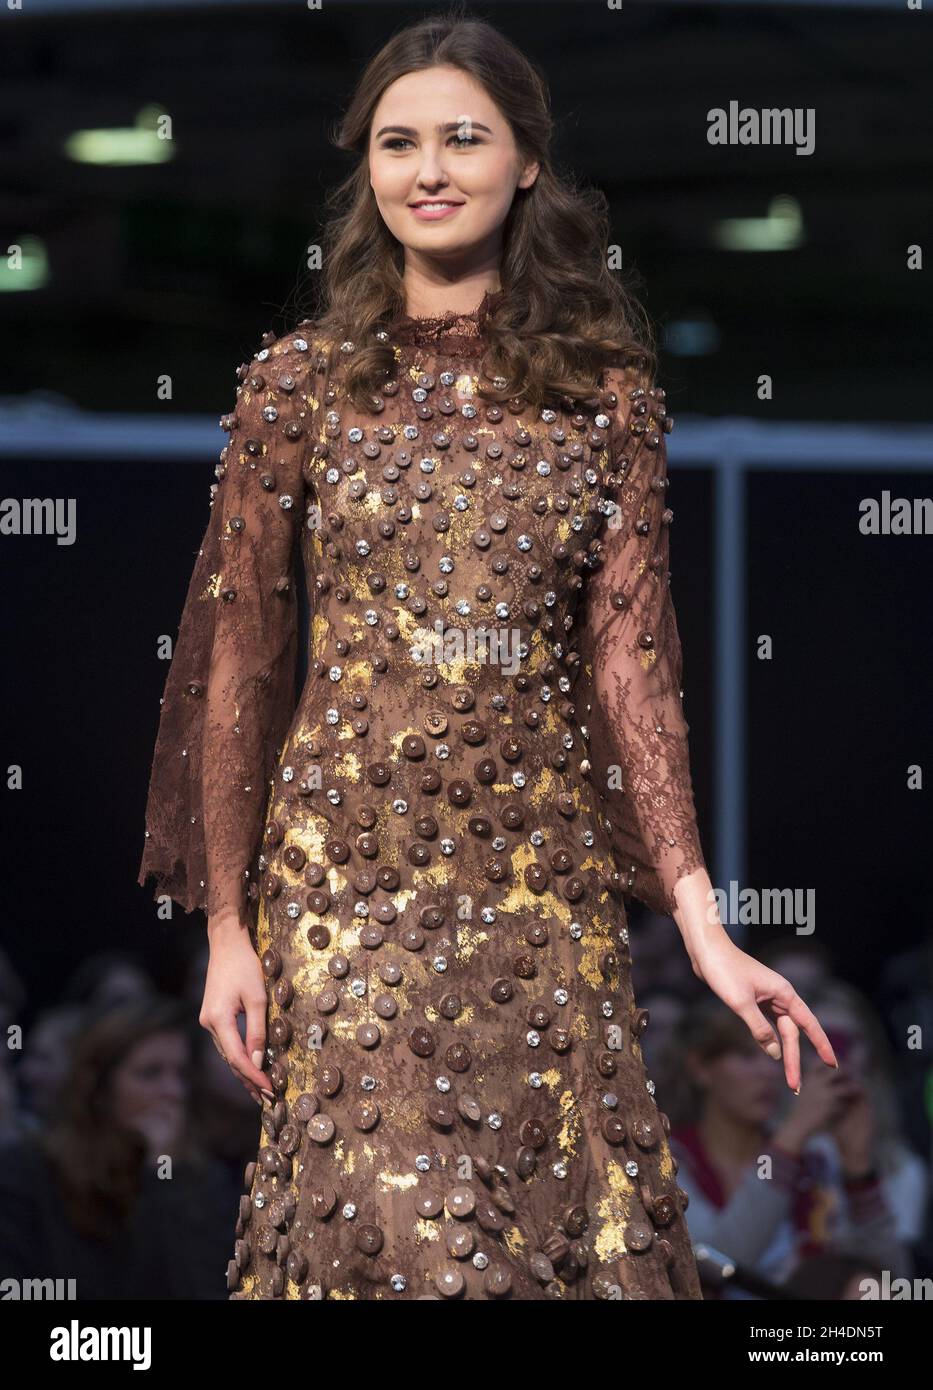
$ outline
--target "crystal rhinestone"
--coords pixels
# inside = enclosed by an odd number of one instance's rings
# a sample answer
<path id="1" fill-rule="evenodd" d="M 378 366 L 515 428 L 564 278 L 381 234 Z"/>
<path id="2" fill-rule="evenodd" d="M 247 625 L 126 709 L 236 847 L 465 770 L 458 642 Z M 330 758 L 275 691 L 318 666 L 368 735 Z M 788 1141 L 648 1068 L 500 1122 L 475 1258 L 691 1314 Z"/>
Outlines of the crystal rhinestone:
<path id="1" fill-rule="evenodd" d="M 526 783 L 526 779 L 525 774 L 519 771 L 512 772 L 511 780 L 513 785 L 519 788 L 524 787 Z"/>
<path id="2" fill-rule="evenodd" d="M 431 1160 L 429 1156 L 424 1154 L 420 1154 L 416 1157 L 415 1164 L 417 1170 L 423 1172 L 429 1171 L 431 1167 Z"/>
<path id="3" fill-rule="evenodd" d="M 340 715 L 338 710 L 334 708 L 329 708 L 326 712 L 325 718 L 327 723 L 334 726 L 340 722 Z"/>
<path id="4" fill-rule="evenodd" d="M 649 1078 L 646 1082 L 646 1088 L 651 1096 L 653 1097 L 656 1089 L 655 1084 L 652 1079 Z"/>
<path id="5" fill-rule="evenodd" d="M 496 919 L 496 913 L 493 908 L 486 906 L 481 909 L 480 917 L 483 923 L 486 924 L 492 924 Z"/>
<path id="6" fill-rule="evenodd" d="M 507 842 L 503 836 L 495 836 L 491 842 L 491 846 L 494 850 L 499 851 L 506 849 Z"/>
<path id="7" fill-rule="evenodd" d="M 370 609 L 365 611 L 364 616 L 364 620 L 367 625 L 374 626 L 378 624 L 379 620 L 378 613 L 374 610 Z"/>
<path id="8" fill-rule="evenodd" d="M 450 755 L 451 751 L 450 746 L 446 743 L 439 743 L 435 749 L 435 755 L 440 759 L 447 759 Z"/>
<path id="9" fill-rule="evenodd" d="M 531 1072 L 528 1076 L 528 1082 L 531 1087 L 537 1089 L 543 1085 L 543 1079 L 540 1073 L 536 1072 Z"/>
<path id="10" fill-rule="evenodd" d="M 375 1078 L 369 1075 L 363 1075 L 360 1082 L 361 1088 L 365 1091 L 371 1091 L 376 1088 L 377 1083 Z"/>
<path id="11" fill-rule="evenodd" d="M 361 978 L 355 978 L 351 983 L 350 988 L 355 997 L 364 997 L 367 989 L 366 981 Z"/>
<path id="12" fill-rule="evenodd" d="M 632 1160 L 628 1160 L 625 1164 L 625 1171 L 629 1177 L 633 1177 L 637 1176 L 639 1171 L 639 1167 L 636 1161 Z"/>
<path id="13" fill-rule="evenodd" d="M 254 1199 L 254 1204 L 257 1209 L 263 1209 L 266 1204 L 266 1200 L 265 1196 L 262 1192 L 258 1192 Z"/>
<path id="14" fill-rule="evenodd" d="M 293 506 L 293 499 L 291 495 L 287 494 L 283 494 L 279 496 L 278 502 L 280 507 L 284 510 L 290 510 Z"/>
<path id="15" fill-rule="evenodd" d="M 529 837 L 533 845 L 540 846 L 544 841 L 544 834 L 539 830 L 534 830 Z"/>
<path id="16" fill-rule="evenodd" d="M 582 834 L 581 838 L 583 843 L 588 846 L 592 846 L 594 842 L 594 837 L 591 831 L 587 830 Z"/>
<path id="17" fill-rule="evenodd" d="M 436 467 L 436 461 L 429 458 L 421 459 L 419 466 L 421 471 L 425 473 L 432 473 Z"/>
<path id="18" fill-rule="evenodd" d="M 269 356 L 269 349 L 263 349 L 255 354 L 255 359 L 261 362 L 265 361 Z"/>
<path id="19" fill-rule="evenodd" d="M 550 464 L 544 460 L 539 460 L 536 466 L 536 470 L 540 476 L 549 476 L 551 472 Z"/>
<path id="20" fill-rule="evenodd" d="M 442 956 L 435 956 L 432 960 L 433 969 L 438 973 L 444 973 L 448 968 L 448 962 L 446 958 Z"/>
<path id="21" fill-rule="evenodd" d="M 408 809 L 408 802 L 401 798 L 395 798 L 392 803 L 392 808 L 395 813 L 400 814 L 406 813 Z"/>
<path id="22" fill-rule="evenodd" d="M 396 1292 L 403 1292 L 407 1287 L 407 1280 L 403 1274 L 396 1273 L 391 1276 L 390 1281 L 391 1288 Z"/>
<path id="23" fill-rule="evenodd" d="M 594 425 L 600 429 L 605 429 L 609 428 L 610 422 L 610 418 L 605 413 L 599 412 L 594 419 Z"/>
<path id="24" fill-rule="evenodd" d="M 578 922 L 571 922 L 569 929 L 569 933 L 572 939 L 578 940 L 582 937 L 583 933 L 582 925 Z"/>
<path id="25" fill-rule="evenodd" d="M 475 1268 L 479 1270 L 485 1270 L 489 1263 L 488 1257 L 482 1251 L 477 1251 L 472 1258 L 472 1263 Z"/>
<path id="26" fill-rule="evenodd" d="M 330 468 L 326 470 L 325 477 L 326 481 L 331 484 L 337 484 L 340 480 L 340 472 L 335 468 Z"/>
<path id="27" fill-rule="evenodd" d="M 291 900 L 286 907 L 286 913 L 292 920 L 296 919 L 302 915 L 302 907 L 300 903 Z"/>
<path id="28" fill-rule="evenodd" d="M 357 443 L 362 441 L 364 437 L 363 430 L 357 426 L 353 426 L 347 432 L 348 440 L 353 443 Z"/>
<path id="29" fill-rule="evenodd" d="M 303 338 L 299 337 L 294 340 L 292 344 L 296 351 L 303 352 L 308 352 L 308 342 Z"/>
<path id="30" fill-rule="evenodd" d="M 396 598 L 403 600 L 409 596 L 410 590 L 408 585 L 404 582 L 400 582 L 395 585 L 394 592 Z"/>
<path id="31" fill-rule="evenodd" d="M 451 1085 L 449 1078 L 445 1076 L 438 1076 L 435 1081 L 435 1085 L 438 1090 L 443 1093 L 446 1093 L 450 1091 Z"/>
<path id="32" fill-rule="evenodd" d="M 291 782 L 294 777 L 294 768 L 290 766 L 285 766 L 282 771 L 282 779 L 286 782 Z"/>
<path id="33" fill-rule="evenodd" d="M 357 554 L 364 557 L 370 554 L 371 547 L 365 539 L 358 539 L 355 545 L 355 549 Z"/>
<path id="34" fill-rule="evenodd" d="M 609 1092 L 604 1092 L 601 1098 L 601 1103 L 605 1108 L 613 1110 L 617 1108 L 618 1104 L 618 1097 L 615 1093 Z"/>
<path id="35" fill-rule="evenodd" d="M 455 509 L 462 512 L 467 510 L 470 506 L 470 502 L 468 498 L 462 494 L 459 494 L 455 497 L 453 505 Z"/>
<path id="36" fill-rule="evenodd" d="M 342 667 L 334 665 L 330 667 L 328 673 L 330 679 L 335 682 L 340 680 L 342 675 Z"/>
<path id="37" fill-rule="evenodd" d="M 567 1164 L 561 1160 L 556 1162 L 552 1166 L 552 1171 L 555 1177 L 559 1179 L 565 1179 L 568 1175 L 568 1169 Z"/>
<path id="38" fill-rule="evenodd" d="M 508 604 L 504 602 L 499 602 L 495 608 L 495 616 L 501 620 L 507 620 L 510 616 L 510 609 Z"/>
<path id="39" fill-rule="evenodd" d="M 602 1015 L 607 1018 L 613 1017 L 615 1011 L 613 1003 L 607 1000 L 601 1006 Z"/>
<path id="40" fill-rule="evenodd" d="M 369 910 L 368 903 L 364 900 L 358 900 L 354 907 L 354 912 L 357 917 L 365 918 L 369 916 Z"/>
<path id="41" fill-rule="evenodd" d="M 448 855 L 452 855 L 455 851 L 455 842 L 449 838 L 445 838 L 440 841 L 440 848 L 443 854 Z"/>
<path id="42" fill-rule="evenodd" d="M 532 540 L 528 535 L 523 533 L 517 539 L 517 548 L 522 551 L 527 551 L 531 549 L 533 544 Z"/>
<path id="43" fill-rule="evenodd" d="M 492 1112 L 487 1117 L 487 1124 L 491 1129 L 496 1130 L 500 1129 L 502 1125 L 502 1116 L 497 1112 Z"/>
<path id="44" fill-rule="evenodd" d="M 261 414 L 263 419 L 270 423 L 274 423 L 278 418 L 278 411 L 275 406 L 271 405 L 263 407 Z"/>
<path id="45" fill-rule="evenodd" d="M 355 1204 L 351 1202 L 347 1202 L 342 1209 L 342 1214 L 345 1219 L 352 1220 L 357 1215 L 357 1208 Z"/>
<path id="46" fill-rule="evenodd" d="M 541 1040 L 540 1034 L 534 1030 L 529 1030 L 526 1034 L 526 1040 L 529 1046 L 534 1047 L 539 1047 Z"/>

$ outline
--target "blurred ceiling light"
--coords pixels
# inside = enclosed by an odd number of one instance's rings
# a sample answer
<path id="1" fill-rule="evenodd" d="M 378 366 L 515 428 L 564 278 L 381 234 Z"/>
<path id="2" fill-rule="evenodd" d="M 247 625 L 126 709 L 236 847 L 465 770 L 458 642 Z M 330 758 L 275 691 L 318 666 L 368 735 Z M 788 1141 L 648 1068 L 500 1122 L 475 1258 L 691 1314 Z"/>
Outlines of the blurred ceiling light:
<path id="1" fill-rule="evenodd" d="M 174 157 L 174 141 L 171 135 L 171 120 L 163 108 L 151 105 L 142 109 L 133 127 L 87 129 L 75 131 L 64 141 L 64 152 L 70 158 L 80 163 L 110 166 L 127 166 L 165 163 Z"/>
<path id="2" fill-rule="evenodd" d="M 771 201 L 767 215 L 763 217 L 745 217 L 720 219 L 713 229 L 712 240 L 716 249 L 745 252 L 768 252 L 793 250 L 804 244 L 802 210 L 796 199 L 788 195 L 779 195 Z"/>
<path id="3" fill-rule="evenodd" d="M 0 260 L 0 293 L 9 293 L 38 290 L 45 287 L 51 278 L 45 243 L 35 236 L 24 236 L 17 242 L 10 242 Z"/>
<path id="4" fill-rule="evenodd" d="M 713 319 L 702 311 L 686 313 L 665 325 L 662 332 L 663 349 L 675 356 L 702 356 L 711 354 L 719 349 L 721 339 L 721 335 Z"/>

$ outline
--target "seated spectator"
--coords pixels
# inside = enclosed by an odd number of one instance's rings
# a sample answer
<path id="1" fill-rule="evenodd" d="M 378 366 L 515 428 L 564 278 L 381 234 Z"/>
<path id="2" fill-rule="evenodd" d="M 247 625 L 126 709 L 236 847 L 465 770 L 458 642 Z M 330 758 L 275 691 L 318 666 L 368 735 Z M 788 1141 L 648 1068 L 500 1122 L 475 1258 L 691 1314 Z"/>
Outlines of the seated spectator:
<path id="1" fill-rule="evenodd" d="M 665 1090 L 665 1107 L 672 1121 L 671 1145 L 679 1164 L 678 1181 L 690 1196 L 687 1220 L 694 1245 L 707 1244 L 760 1277 L 779 1285 L 808 1255 L 827 1252 L 853 1254 L 857 1259 L 911 1278 L 913 1260 L 898 1237 L 874 1158 L 877 1143 L 876 1118 L 864 1083 L 846 1065 L 830 1069 L 810 1051 L 799 1097 L 790 1096 L 786 1116 L 779 1118 L 785 1083 L 782 1064 L 769 1058 L 751 1037 L 744 1023 L 718 999 L 707 999 L 691 1008 L 671 1042 L 680 1063 L 681 1091 Z M 749 1297 L 737 1286 L 729 1286 L 725 1297 Z M 810 1046 L 801 1038 L 802 1056 Z"/>

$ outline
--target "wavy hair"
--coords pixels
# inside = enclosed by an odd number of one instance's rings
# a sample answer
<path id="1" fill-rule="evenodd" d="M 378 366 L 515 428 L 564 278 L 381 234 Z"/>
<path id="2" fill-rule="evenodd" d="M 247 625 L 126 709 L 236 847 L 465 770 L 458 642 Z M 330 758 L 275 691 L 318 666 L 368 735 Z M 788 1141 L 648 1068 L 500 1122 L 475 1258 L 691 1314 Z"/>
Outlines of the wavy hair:
<path id="1" fill-rule="evenodd" d="M 499 276 L 504 293 L 485 320 L 487 343 L 479 392 L 488 401 L 522 396 L 535 407 L 552 397 L 583 401 L 597 394 L 601 370 L 610 360 L 635 367 L 640 385 L 653 383 L 657 363 L 652 326 L 632 287 L 636 272 L 625 281 L 606 265 L 610 228 L 607 197 L 599 190 L 583 186 L 555 169 L 550 151 L 553 128 L 547 83 L 540 70 L 490 23 L 464 16 L 458 7 L 405 28 L 389 40 L 369 62 L 331 139 L 340 150 L 359 156 L 352 172 L 325 200 L 330 213 L 322 237 L 324 272 L 310 300 L 298 290 L 299 311 L 313 319 L 333 358 L 344 340 L 356 345 L 345 374 L 347 395 L 359 409 L 367 409 L 396 365 L 391 343 L 379 341 L 375 335 L 405 315 L 404 252 L 381 217 L 370 182 L 368 148 L 373 112 L 386 89 L 404 74 L 442 64 L 456 66 L 480 83 L 508 121 L 522 162 L 538 161 L 541 170 L 531 188 L 518 188 L 504 225 Z"/>

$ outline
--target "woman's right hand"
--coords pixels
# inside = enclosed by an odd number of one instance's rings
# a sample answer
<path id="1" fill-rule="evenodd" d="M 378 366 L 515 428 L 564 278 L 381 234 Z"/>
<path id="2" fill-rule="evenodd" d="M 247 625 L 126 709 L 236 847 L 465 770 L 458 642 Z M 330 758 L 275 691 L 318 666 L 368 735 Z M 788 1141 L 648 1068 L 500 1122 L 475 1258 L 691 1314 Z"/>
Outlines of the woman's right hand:
<path id="1" fill-rule="evenodd" d="M 274 1096 L 260 1067 L 264 1054 L 266 1027 L 267 994 L 261 964 L 252 946 L 248 929 L 236 919 L 211 919 L 208 923 L 210 953 L 199 1022 L 211 1035 L 216 1047 L 252 1097 L 261 1105 L 263 1095 L 271 1102 Z M 246 1040 L 241 1038 L 237 1022 L 240 1012 L 246 1016 Z"/>
<path id="2" fill-rule="evenodd" d="M 812 1135 L 829 1129 L 839 1118 L 854 1095 L 852 1079 L 842 1070 L 812 1067 L 807 1073 L 799 1096 L 792 1103 L 789 1113 L 775 1135 L 775 1140 L 790 1152 L 797 1152 Z"/>

